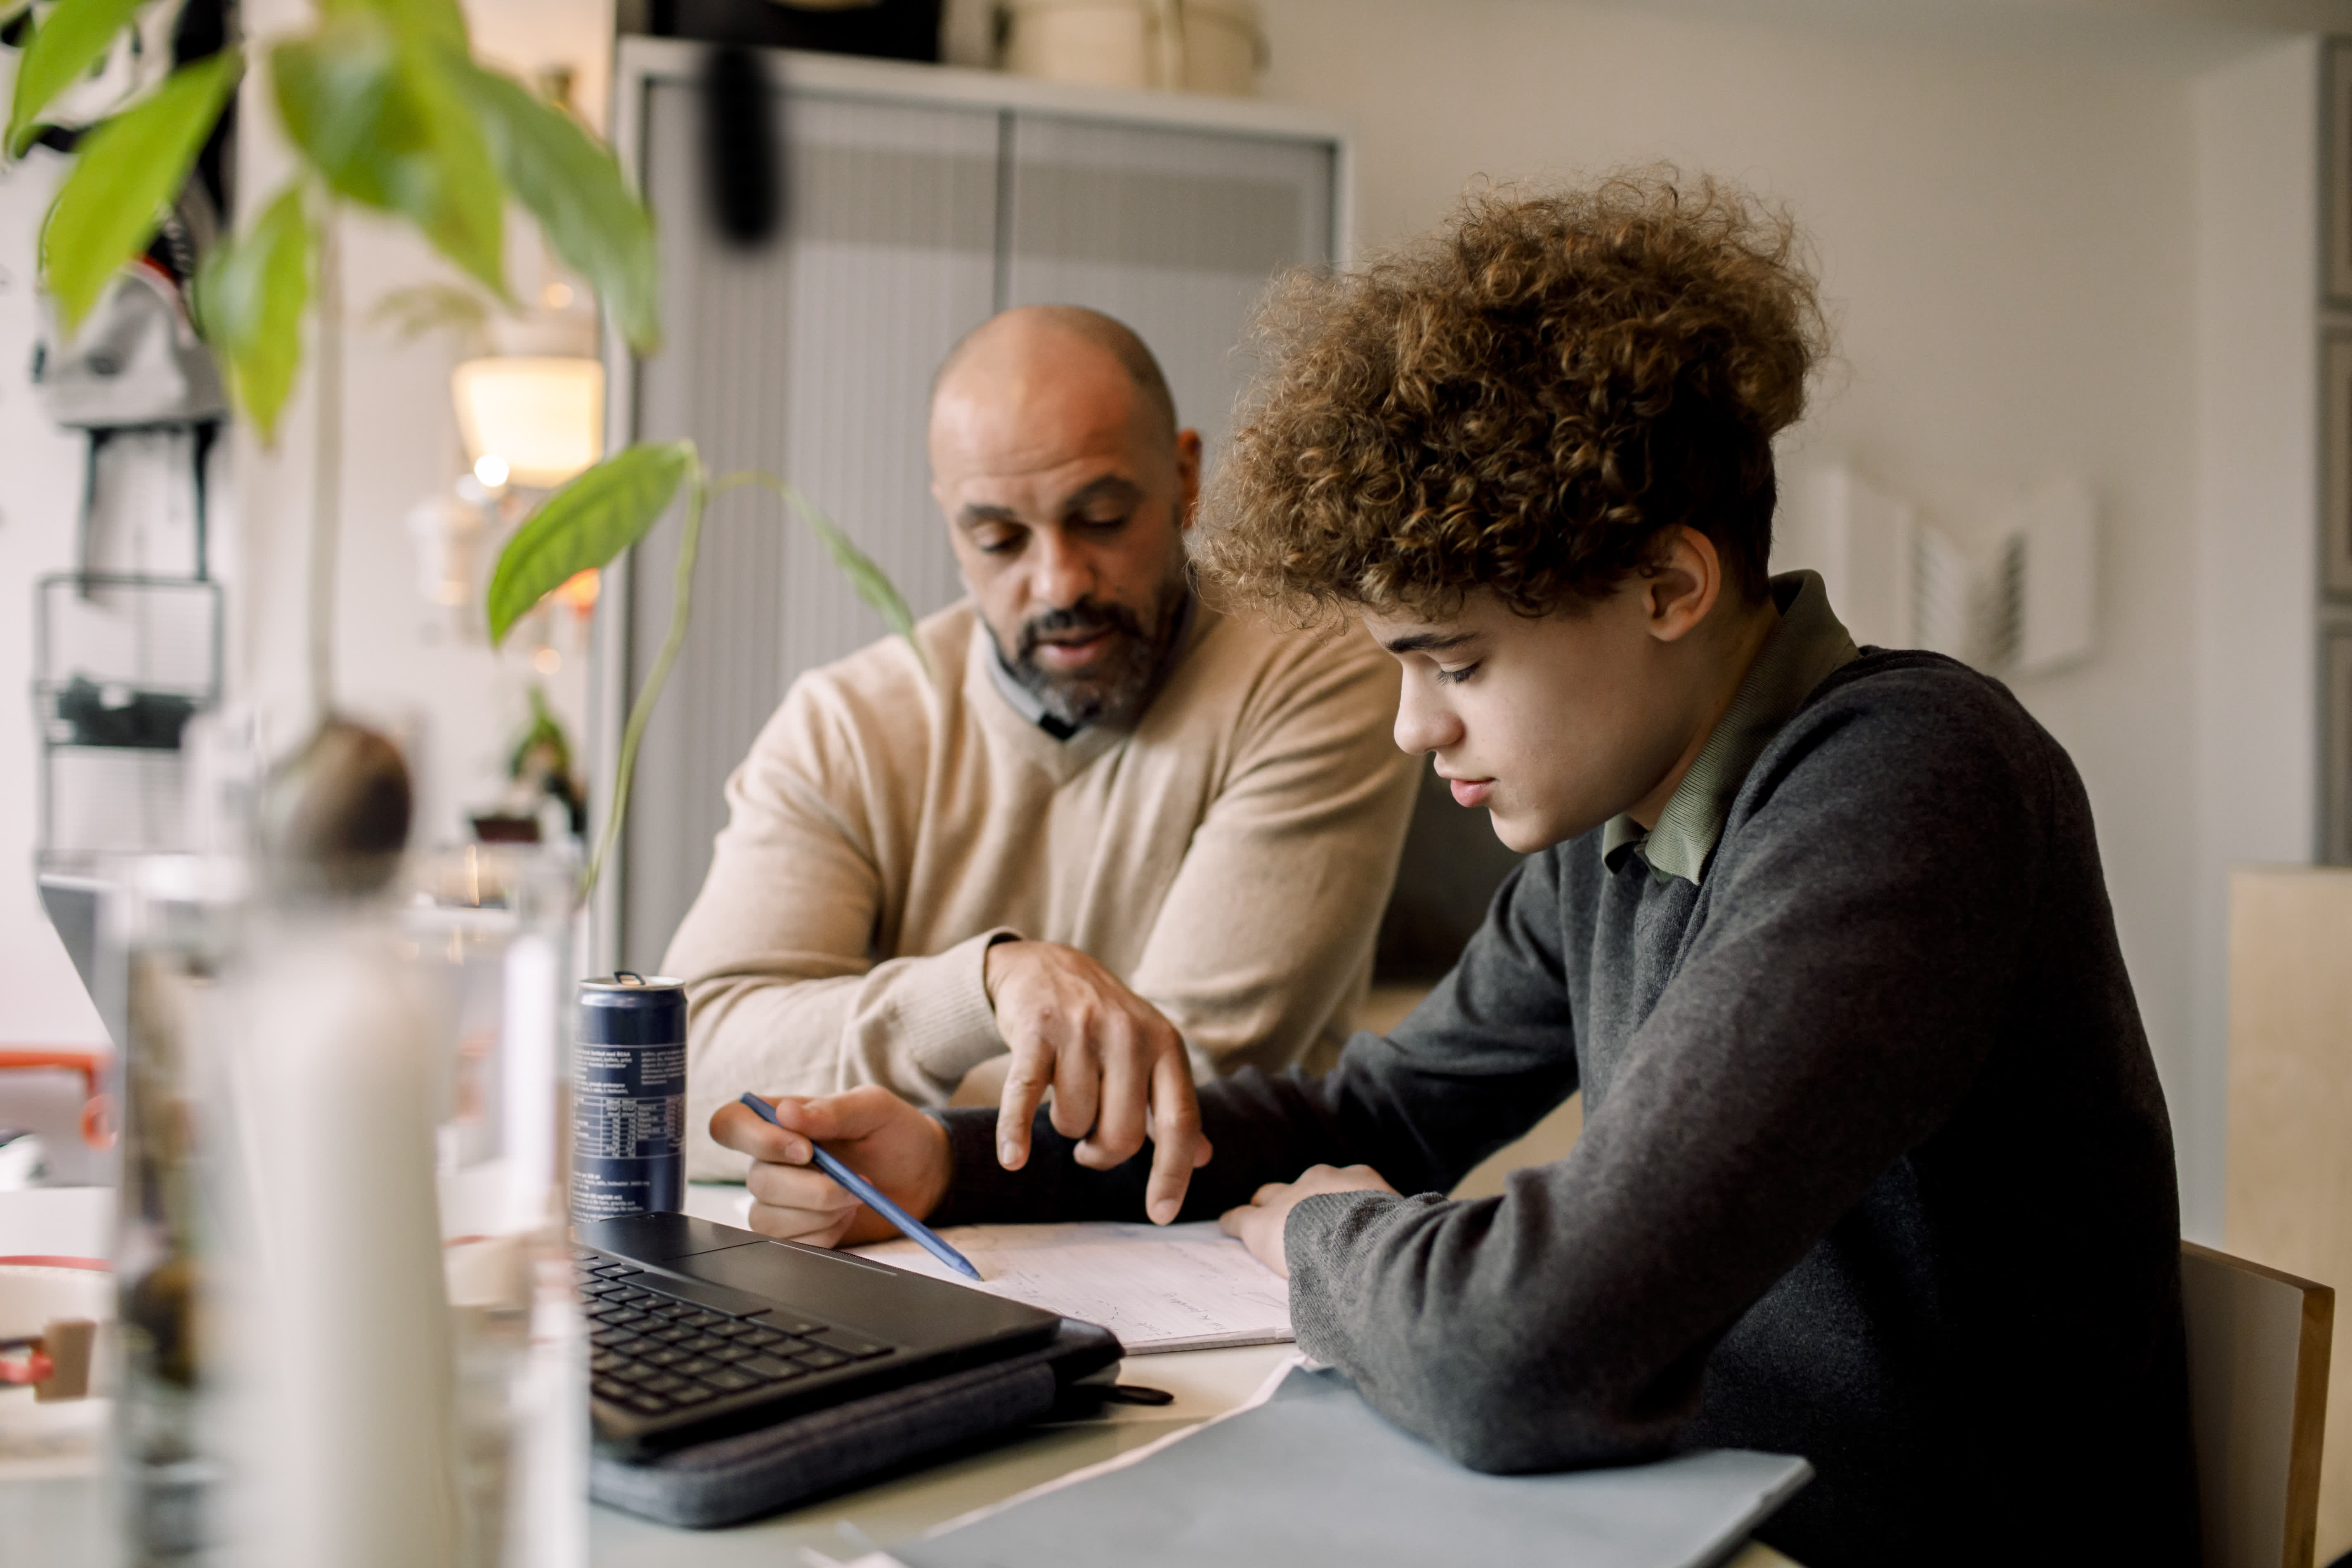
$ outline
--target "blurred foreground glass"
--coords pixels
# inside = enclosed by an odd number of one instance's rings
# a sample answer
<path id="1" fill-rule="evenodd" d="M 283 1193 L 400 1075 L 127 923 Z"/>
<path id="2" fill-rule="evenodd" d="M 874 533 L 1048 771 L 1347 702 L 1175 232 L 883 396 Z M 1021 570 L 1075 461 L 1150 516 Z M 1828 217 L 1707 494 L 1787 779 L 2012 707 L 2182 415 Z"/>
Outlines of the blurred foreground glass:
<path id="1" fill-rule="evenodd" d="M 576 868 L 561 849 L 515 848 L 410 857 L 399 891 L 365 898 L 279 894 L 257 900 L 222 1007 L 215 1139 L 230 1260 L 213 1296 L 231 1342 L 224 1538 L 233 1562 L 298 1568 L 574 1568 L 585 1560 L 585 1347 L 562 1219 L 565 1059 L 560 1019 Z"/>
<path id="2" fill-rule="evenodd" d="M 234 955 L 243 916 L 244 878 L 237 861 L 194 855 L 161 855 L 120 860 L 103 904 L 99 1003 L 120 1037 L 121 1181 L 114 1254 L 120 1353 L 113 1437 L 114 1517 L 127 1561 L 141 1565 L 205 1562 L 216 1536 L 221 1451 L 215 1400 L 218 1373 L 205 1289 L 218 1247 L 216 1218 L 205 1190 L 202 1142 L 206 1059 L 222 973 Z"/>
<path id="3" fill-rule="evenodd" d="M 566 1231 L 570 1062 L 564 1017 L 577 862 L 569 846 L 472 846 L 414 858 L 403 926 L 417 942 L 419 963 L 438 974 L 449 1023 L 433 1107 L 441 1244 L 456 1360 L 462 1563 L 475 1568 L 566 1568 L 584 1562 L 587 1429 L 585 1341 Z"/>

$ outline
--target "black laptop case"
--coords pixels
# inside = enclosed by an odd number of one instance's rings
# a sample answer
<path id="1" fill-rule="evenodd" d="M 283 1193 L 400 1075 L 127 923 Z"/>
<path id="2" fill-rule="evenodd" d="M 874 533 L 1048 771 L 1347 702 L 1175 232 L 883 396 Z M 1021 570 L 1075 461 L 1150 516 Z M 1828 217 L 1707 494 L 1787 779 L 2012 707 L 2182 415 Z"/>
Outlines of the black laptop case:
<path id="1" fill-rule="evenodd" d="M 693 1529 L 726 1526 L 789 1509 L 883 1477 L 1050 1415 L 1074 1384 L 1117 1363 L 1123 1352 L 1115 1335 L 1097 1325 L 1065 1319 L 1057 1335 L 1045 1346 L 794 1416 L 777 1424 L 632 1460 L 599 1451 L 592 1461 L 591 1491 L 595 1501 L 662 1522 Z"/>

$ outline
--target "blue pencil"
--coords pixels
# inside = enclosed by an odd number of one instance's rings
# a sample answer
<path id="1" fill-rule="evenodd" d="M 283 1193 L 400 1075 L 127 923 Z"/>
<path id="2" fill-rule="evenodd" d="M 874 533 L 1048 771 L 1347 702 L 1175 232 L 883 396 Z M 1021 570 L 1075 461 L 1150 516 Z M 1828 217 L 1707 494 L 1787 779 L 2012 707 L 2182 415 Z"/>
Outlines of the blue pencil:
<path id="1" fill-rule="evenodd" d="M 902 1233 L 942 1262 L 977 1282 L 983 1278 L 974 1265 L 919 1221 L 812 1140 L 810 1144 L 815 1166 L 880 1215 Z M 771 1124 L 781 1127 L 771 1105 L 751 1092 L 741 1094 L 740 1101 Z"/>

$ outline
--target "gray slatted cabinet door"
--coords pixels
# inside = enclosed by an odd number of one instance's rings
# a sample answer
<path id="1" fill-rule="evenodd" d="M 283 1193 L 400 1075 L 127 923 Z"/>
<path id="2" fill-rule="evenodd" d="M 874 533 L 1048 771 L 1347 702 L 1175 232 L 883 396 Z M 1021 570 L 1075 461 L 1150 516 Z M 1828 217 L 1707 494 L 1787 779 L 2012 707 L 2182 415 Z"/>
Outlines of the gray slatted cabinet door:
<path id="1" fill-rule="evenodd" d="M 782 96 L 787 221 L 778 240 L 748 253 L 721 240 L 707 217 L 700 90 L 694 83 L 655 81 L 646 100 L 645 185 L 661 230 L 666 346 L 640 373 L 640 438 L 694 437 L 716 471 L 759 467 L 791 479 L 877 559 L 920 616 L 951 602 L 962 590 L 929 493 L 924 433 L 929 374 L 954 341 L 990 313 L 995 293 L 999 117 L 995 111 L 797 92 Z M 715 502 L 704 531 L 692 629 L 640 753 L 623 859 L 621 956 L 626 964 L 651 972 L 708 873 L 713 836 L 725 823 L 724 783 L 798 674 L 870 643 L 884 631 L 803 529 L 763 492 L 747 490 Z M 627 648 L 631 693 L 651 665 L 667 628 L 678 528 L 673 517 L 632 554 Z"/>
<path id="2" fill-rule="evenodd" d="M 1141 334 L 1164 366 L 1182 422 L 1201 429 L 1213 458 L 1228 430 L 1232 403 L 1246 374 L 1240 342 L 1251 310 L 1275 275 L 1294 265 L 1327 266 L 1334 258 L 1336 149 L 1328 141 L 1103 123 L 1024 112 L 1013 117 L 1006 303 L 1068 302 L 1090 306 L 1121 319 Z"/>

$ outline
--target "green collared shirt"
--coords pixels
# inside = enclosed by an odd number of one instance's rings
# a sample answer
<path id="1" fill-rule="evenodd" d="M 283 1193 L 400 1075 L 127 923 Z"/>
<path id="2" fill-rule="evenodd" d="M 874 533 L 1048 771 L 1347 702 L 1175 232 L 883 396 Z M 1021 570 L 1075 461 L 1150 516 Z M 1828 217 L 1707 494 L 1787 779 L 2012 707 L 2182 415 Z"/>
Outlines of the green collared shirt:
<path id="1" fill-rule="evenodd" d="M 1734 799 L 1756 759 L 1823 679 L 1860 654 L 1854 641 L 1830 606 L 1822 579 L 1810 571 L 1774 576 L 1769 585 L 1780 616 L 1692 766 L 1666 803 L 1654 829 L 1646 832 L 1628 816 L 1620 815 L 1604 825 L 1602 845 L 1604 862 L 1613 872 L 1627 855 L 1638 851 L 1655 875 L 1679 877 L 1696 886 L 1718 841 Z"/>

